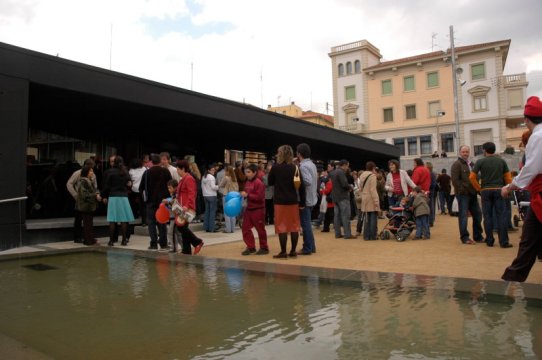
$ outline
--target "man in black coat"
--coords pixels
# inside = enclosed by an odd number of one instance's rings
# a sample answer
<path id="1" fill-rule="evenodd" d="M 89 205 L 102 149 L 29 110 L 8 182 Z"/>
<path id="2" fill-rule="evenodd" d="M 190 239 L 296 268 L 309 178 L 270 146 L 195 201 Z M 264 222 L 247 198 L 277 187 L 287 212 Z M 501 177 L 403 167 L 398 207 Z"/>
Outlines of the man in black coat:
<path id="1" fill-rule="evenodd" d="M 143 194 L 143 198 L 146 204 L 148 228 L 151 240 L 149 250 L 158 249 L 158 242 L 162 250 L 167 250 L 168 246 L 167 233 L 167 224 L 162 224 L 158 223 L 155 217 L 155 213 L 163 199 L 170 197 L 168 190 L 167 183 L 172 177 L 169 170 L 160 166 L 160 156 L 157 154 L 151 154 L 152 167 L 146 171 L 143 175 L 139 188 L 140 193 Z"/>

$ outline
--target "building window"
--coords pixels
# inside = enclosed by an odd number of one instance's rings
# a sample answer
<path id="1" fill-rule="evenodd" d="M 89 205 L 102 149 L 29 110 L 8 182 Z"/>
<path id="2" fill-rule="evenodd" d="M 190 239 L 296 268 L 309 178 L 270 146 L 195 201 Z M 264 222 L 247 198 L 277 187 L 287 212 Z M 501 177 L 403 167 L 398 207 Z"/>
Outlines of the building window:
<path id="1" fill-rule="evenodd" d="M 383 116 L 384 122 L 393 122 L 393 108 L 387 108 L 383 109 Z"/>
<path id="2" fill-rule="evenodd" d="M 439 76 L 438 72 L 430 72 L 432 73 L 427 73 L 427 87 L 429 88 L 438 87 L 439 85 Z"/>
<path id="3" fill-rule="evenodd" d="M 400 149 L 400 154 L 401 156 L 405 156 L 405 139 L 403 138 L 394 138 L 393 141 L 394 145 Z"/>
<path id="4" fill-rule="evenodd" d="M 416 119 L 416 106 L 415 104 L 413 105 L 406 105 L 405 107 L 406 119 L 408 120 L 412 119 Z"/>
<path id="5" fill-rule="evenodd" d="M 485 71 L 485 64 L 483 63 L 479 63 L 481 64 L 475 64 L 471 65 L 471 78 L 473 81 L 476 80 L 481 80 L 486 78 Z"/>
<path id="6" fill-rule="evenodd" d="M 474 110 L 475 112 L 480 111 L 486 111 L 488 110 L 487 105 L 487 96 L 485 95 L 480 95 L 476 96 L 473 96 Z"/>
<path id="7" fill-rule="evenodd" d="M 509 109 L 522 109 L 524 104 L 523 97 L 523 90 L 521 89 L 513 89 L 508 91 L 508 99 Z"/>
<path id="8" fill-rule="evenodd" d="M 392 93 L 392 83 L 391 79 L 387 79 L 389 80 L 382 80 L 381 84 L 382 88 L 382 95 L 391 95 Z"/>
<path id="9" fill-rule="evenodd" d="M 415 89 L 415 79 L 413 75 L 409 76 L 404 77 L 404 91 L 414 91 Z"/>
<path id="10" fill-rule="evenodd" d="M 346 65 L 346 71 L 347 75 L 352 74 L 352 64 L 351 62 L 347 62 Z"/>
<path id="11" fill-rule="evenodd" d="M 417 142 L 418 138 L 416 137 L 408 137 L 407 139 L 408 151 L 408 155 L 417 155 L 418 153 L 418 149 Z"/>
<path id="12" fill-rule="evenodd" d="M 338 73 L 339 77 L 342 76 L 344 76 L 344 66 L 342 63 L 338 65 Z"/>
<path id="13" fill-rule="evenodd" d="M 359 60 L 356 60 L 354 63 L 354 69 L 355 73 L 360 73 L 361 71 L 361 64 Z"/>
<path id="14" fill-rule="evenodd" d="M 423 155 L 428 154 L 432 154 L 432 143 L 431 136 L 429 135 L 427 136 L 420 136 L 420 142 L 421 154 Z"/>
<path id="15" fill-rule="evenodd" d="M 454 152 L 454 133 L 446 133 L 441 135 L 441 137 L 442 151 L 448 153 Z"/>
<path id="16" fill-rule="evenodd" d="M 428 117 L 435 117 L 439 116 L 437 114 L 441 109 L 440 105 L 440 101 L 433 101 L 428 103 Z"/>
<path id="17" fill-rule="evenodd" d="M 356 98 L 355 90 L 355 86 L 347 86 L 349 87 L 345 87 L 345 99 L 346 101 L 355 100 Z"/>
<path id="18" fill-rule="evenodd" d="M 359 120 L 359 119 L 356 114 L 356 112 L 349 112 L 347 113 L 346 114 L 346 119 L 347 125 L 356 125 Z"/>

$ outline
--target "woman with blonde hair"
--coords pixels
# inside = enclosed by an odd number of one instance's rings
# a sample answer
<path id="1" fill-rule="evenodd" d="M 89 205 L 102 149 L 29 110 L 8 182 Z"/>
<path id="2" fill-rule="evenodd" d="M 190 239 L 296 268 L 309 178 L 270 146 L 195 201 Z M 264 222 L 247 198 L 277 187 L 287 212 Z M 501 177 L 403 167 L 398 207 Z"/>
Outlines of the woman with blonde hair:
<path id="1" fill-rule="evenodd" d="M 235 174 L 234 168 L 232 166 L 228 165 L 225 170 L 225 174 L 220 183 L 219 188 L 224 190 L 222 190 L 224 197 L 222 198 L 224 208 L 226 203 L 225 199 L 227 194 L 233 191 L 239 191 L 239 188 Z M 236 217 L 228 217 L 224 212 L 225 224 L 225 230 L 222 232 L 229 233 L 233 233 L 236 221 Z"/>
<path id="2" fill-rule="evenodd" d="M 302 179 L 298 190 L 293 182 L 297 167 L 293 163 L 293 151 L 291 146 L 287 145 L 283 145 L 278 148 L 276 164 L 271 168 L 268 178 L 268 184 L 274 187 L 273 199 L 274 201 L 274 217 L 275 233 L 278 233 L 281 250 L 274 258 L 283 259 L 297 256 L 296 248 L 298 242 L 300 227 L 299 209 L 303 209 L 305 202 L 305 191 Z M 287 245 L 288 233 L 290 233 L 291 241 L 291 251 L 287 254 Z M 302 173 L 298 172 L 300 177 Z"/>

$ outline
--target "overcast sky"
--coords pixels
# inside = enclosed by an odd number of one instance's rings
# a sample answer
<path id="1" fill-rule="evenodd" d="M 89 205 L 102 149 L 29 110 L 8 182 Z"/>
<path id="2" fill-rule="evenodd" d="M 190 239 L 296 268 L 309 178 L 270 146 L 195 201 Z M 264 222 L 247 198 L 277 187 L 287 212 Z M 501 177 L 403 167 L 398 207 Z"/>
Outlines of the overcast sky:
<path id="1" fill-rule="evenodd" d="M 454 25 L 456 46 L 508 39 L 512 40 L 504 74 L 526 73 L 529 81 L 528 95 L 542 96 L 542 0 L 464 0 L 446 1 L 406 0 L 402 1 L 384 0 L 95 0 L 0 0 L 0 41 L 68 59 L 180 87 L 261 107 L 285 105 L 293 100 L 304 109 L 326 113 L 326 102 L 332 103 L 331 61 L 328 55 L 331 47 L 364 39 L 374 43 L 386 60 L 421 54 L 433 50 L 446 50 L 449 46 L 449 26 Z"/>

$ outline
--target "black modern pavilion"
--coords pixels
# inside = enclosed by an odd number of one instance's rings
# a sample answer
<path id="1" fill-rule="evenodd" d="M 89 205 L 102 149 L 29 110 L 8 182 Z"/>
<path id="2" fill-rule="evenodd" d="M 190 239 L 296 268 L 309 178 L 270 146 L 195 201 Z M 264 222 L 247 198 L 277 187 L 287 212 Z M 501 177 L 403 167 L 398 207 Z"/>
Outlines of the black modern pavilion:
<path id="1" fill-rule="evenodd" d="M 267 111 L 257 107 L 147 80 L 6 44 L 0 42 L 0 164 L 0 249 L 24 245 L 29 237 L 25 226 L 27 219 L 41 216 L 34 205 L 36 196 L 58 191 L 57 196 L 48 200 L 58 207 L 58 217 L 68 217 L 71 206 L 65 188 L 66 178 L 89 156 L 105 159 L 112 154 L 121 154 L 126 160 L 146 153 L 167 151 L 180 157 L 189 156 L 200 165 L 225 160 L 225 155 L 233 151 L 242 157 L 249 153 L 258 153 L 270 159 L 281 144 L 295 145 L 304 142 L 311 146 L 313 158 L 326 162 L 332 159 L 348 159 L 355 169 L 362 168 L 369 159 L 383 167 L 390 158 L 399 158 L 399 150 L 392 145 Z M 20 202 L 14 199 L 28 197 Z"/>

